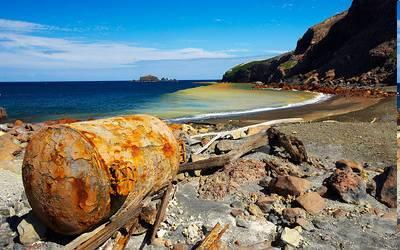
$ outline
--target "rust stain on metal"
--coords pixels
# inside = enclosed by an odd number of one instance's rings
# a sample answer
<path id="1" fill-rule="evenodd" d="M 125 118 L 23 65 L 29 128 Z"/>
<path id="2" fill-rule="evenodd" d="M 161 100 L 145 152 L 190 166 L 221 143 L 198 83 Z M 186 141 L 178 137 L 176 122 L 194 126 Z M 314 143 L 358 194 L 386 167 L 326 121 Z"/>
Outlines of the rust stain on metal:
<path id="1" fill-rule="evenodd" d="M 28 146 L 23 165 L 23 180 L 28 199 L 35 213 L 44 223 L 55 231 L 64 234 L 77 234 L 87 231 L 109 217 L 116 211 L 111 209 L 130 193 L 142 199 L 150 192 L 159 190 L 172 180 L 178 171 L 181 151 L 173 132 L 165 123 L 154 117 L 145 115 L 120 117 L 59 125 L 48 127 L 35 135 Z"/>

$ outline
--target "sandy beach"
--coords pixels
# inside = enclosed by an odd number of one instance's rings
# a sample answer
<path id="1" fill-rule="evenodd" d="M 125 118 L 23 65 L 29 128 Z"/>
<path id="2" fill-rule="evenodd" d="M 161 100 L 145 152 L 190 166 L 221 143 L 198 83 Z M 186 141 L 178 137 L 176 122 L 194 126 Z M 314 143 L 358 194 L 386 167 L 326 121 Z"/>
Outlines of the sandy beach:
<path id="1" fill-rule="evenodd" d="M 195 123 L 227 123 L 238 126 L 260 123 L 264 121 L 269 120 L 300 117 L 308 121 L 313 121 L 323 119 L 329 119 L 350 113 L 349 118 L 353 117 L 353 119 L 362 119 L 362 117 L 368 117 L 368 113 L 376 109 L 387 109 L 391 111 L 395 111 L 395 105 L 394 107 L 395 97 L 381 98 L 349 97 L 333 96 L 327 100 L 317 103 L 302 106 L 286 108 L 268 111 L 246 114 L 207 119 L 199 121 L 195 121 Z M 355 116 L 351 114 L 354 112 L 361 111 L 363 110 L 369 110 L 365 112 L 360 112 Z"/>

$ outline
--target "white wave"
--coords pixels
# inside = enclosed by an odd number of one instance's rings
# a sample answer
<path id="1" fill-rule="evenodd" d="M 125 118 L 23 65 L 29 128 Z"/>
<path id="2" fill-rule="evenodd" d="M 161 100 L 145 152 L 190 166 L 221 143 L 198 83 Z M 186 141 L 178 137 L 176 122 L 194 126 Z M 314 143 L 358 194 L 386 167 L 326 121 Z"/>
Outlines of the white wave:
<path id="1" fill-rule="evenodd" d="M 173 122 L 184 122 L 200 120 L 214 118 L 226 117 L 240 115 L 255 113 L 283 109 L 297 107 L 318 103 L 325 101 L 332 97 L 334 95 L 325 94 L 321 93 L 317 93 L 317 96 L 311 99 L 302 102 L 294 103 L 283 106 L 277 107 L 273 107 L 257 108 L 248 110 L 236 111 L 221 112 L 202 114 L 188 117 L 184 117 L 168 119 L 168 121 Z"/>

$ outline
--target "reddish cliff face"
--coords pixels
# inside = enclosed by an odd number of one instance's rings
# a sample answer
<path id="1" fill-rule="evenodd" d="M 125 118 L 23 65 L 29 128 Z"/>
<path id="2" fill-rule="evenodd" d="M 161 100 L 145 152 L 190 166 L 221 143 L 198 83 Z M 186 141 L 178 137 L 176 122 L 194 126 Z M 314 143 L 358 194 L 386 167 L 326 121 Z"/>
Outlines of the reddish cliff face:
<path id="1" fill-rule="evenodd" d="M 223 80 L 241 82 L 261 81 L 267 83 L 285 82 L 290 83 L 309 83 L 327 85 L 373 86 L 382 84 L 387 85 L 394 85 L 396 81 L 396 0 L 354 0 L 349 10 L 328 19 L 308 29 L 298 42 L 295 50 L 291 52 L 263 61 L 253 62 L 235 67 L 225 73 Z"/>

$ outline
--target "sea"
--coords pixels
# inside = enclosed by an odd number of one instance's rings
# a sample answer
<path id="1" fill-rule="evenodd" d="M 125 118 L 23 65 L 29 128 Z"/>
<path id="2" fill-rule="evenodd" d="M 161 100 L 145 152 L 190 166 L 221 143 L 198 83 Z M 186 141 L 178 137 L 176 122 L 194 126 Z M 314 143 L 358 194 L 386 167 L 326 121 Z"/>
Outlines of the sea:
<path id="1" fill-rule="evenodd" d="M 39 122 L 67 118 L 80 119 L 84 120 L 134 114 L 149 114 L 176 122 L 237 115 L 304 105 L 321 101 L 329 97 L 325 95 L 308 92 L 265 89 L 254 89 L 251 84 L 233 83 L 217 83 L 211 84 L 209 80 L 181 80 L 183 81 L 171 82 L 98 81 L 94 82 L 0 82 L 0 107 L 6 108 L 9 120 L 21 119 L 26 122 Z"/>

